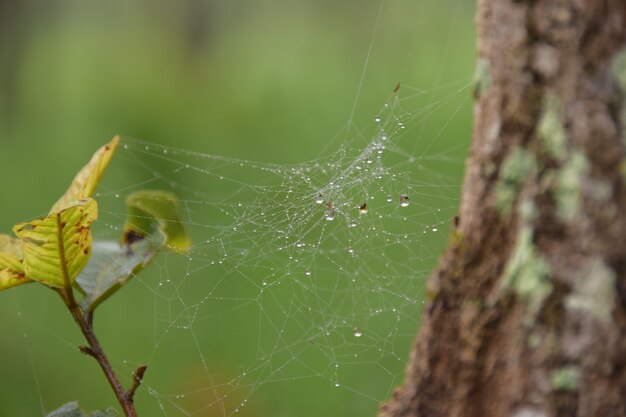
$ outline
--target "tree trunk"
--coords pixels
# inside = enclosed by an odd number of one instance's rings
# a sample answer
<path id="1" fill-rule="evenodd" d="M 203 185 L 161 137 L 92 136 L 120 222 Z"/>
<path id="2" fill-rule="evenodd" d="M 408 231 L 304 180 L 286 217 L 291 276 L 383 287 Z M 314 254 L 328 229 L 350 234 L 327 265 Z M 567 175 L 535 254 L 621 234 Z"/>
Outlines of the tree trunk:
<path id="1" fill-rule="evenodd" d="M 381 406 L 380 417 L 473 417 L 626 416 L 626 142 L 623 129 L 624 98 L 626 55 L 622 50 L 626 35 L 626 2 L 621 0 L 479 0 L 477 14 L 479 59 L 477 69 L 475 124 L 457 226 L 451 233 L 451 242 L 429 282 L 429 300 L 403 384 L 389 401 Z"/>

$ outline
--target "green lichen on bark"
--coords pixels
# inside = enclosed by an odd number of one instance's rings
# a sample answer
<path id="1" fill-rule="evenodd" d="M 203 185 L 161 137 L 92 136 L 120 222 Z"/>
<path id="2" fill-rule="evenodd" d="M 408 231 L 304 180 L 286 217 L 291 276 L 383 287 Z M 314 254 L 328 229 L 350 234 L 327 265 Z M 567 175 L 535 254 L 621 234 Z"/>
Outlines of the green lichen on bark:
<path id="1" fill-rule="evenodd" d="M 580 206 L 581 189 L 583 178 L 589 166 L 588 162 L 584 154 L 580 152 L 574 152 L 566 161 L 562 167 L 556 173 L 553 193 L 557 206 L 557 214 L 561 220 L 566 221 L 572 220 L 578 213 Z"/>
<path id="2" fill-rule="evenodd" d="M 521 147 L 515 146 L 503 164 L 496 186 L 495 193 L 494 206 L 499 210 L 502 215 L 508 215 L 511 211 L 513 204 L 517 197 L 521 184 L 531 175 L 536 171 L 536 160 L 533 154 Z"/>
<path id="3" fill-rule="evenodd" d="M 487 60 L 482 58 L 477 60 L 476 65 L 473 82 L 474 84 L 474 97 L 477 98 L 481 96 L 484 92 L 488 90 L 491 84 L 491 77 L 489 68 L 489 64 Z"/>
<path id="4" fill-rule="evenodd" d="M 613 72 L 619 83 L 623 91 L 626 91 L 626 48 L 622 48 L 615 56 L 613 60 L 612 67 Z"/>
<path id="5" fill-rule="evenodd" d="M 505 270 L 502 282 L 502 288 L 511 290 L 516 294 L 527 301 L 528 309 L 528 323 L 532 322 L 546 297 L 552 292 L 552 286 L 549 280 L 550 268 L 548 263 L 537 251 L 533 242 L 533 232 L 530 226 L 524 225 L 519 232 L 516 243 Z"/>
<path id="6" fill-rule="evenodd" d="M 565 129 L 561 120 L 561 105 L 559 100 L 555 95 L 547 94 L 544 100 L 543 111 L 537 130 L 544 150 L 549 156 L 557 160 L 561 160 L 565 158 L 566 154 L 566 140 L 567 138 Z"/>
<path id="7" fill-rule="evenodd" d="M 559 391 L 573 391 L 577 389 L 579 385 L 580 374 L 580 370 L 577 366 L 573 365 L 567 365 L 554 370 L 550 373 L 550 382 L 553 389 Z"/>
<path id="8" fill-rule="evenodd" d="M 557 207 L 557 215 L 563 221 L 571 221 L 579 211 L 582 180 L 588 167 L 587 159 L 583 153 L 575 151 L 569 155 L 567 148 L 567 134 L 561 119 L 562 107 L 559 99 L 555 95 L 549 94 L 544 98 L 543 111 L 537 130 L 542 148 L 549 157 L 563 164 L 558 168 L 546 172 L 544 184 L 548 184 L 552 190 Z"/>
<path id="9" fill-rule="evenodd" d="M 612 318 L 612 312 L 616 298 L 615 287 L 616 276 L 614 271 L 608 266 L 604 260 L 597 258 L 576 277 L 572 293 L 565 300 L 565 304 L 567 308 L 578 310 L 591 316 L 602 323 L 607 324 L 611 322 Z"/>
<path id="10" fill-rule="evenodd" d="M 524 222 L 528 223 L 534 220 L 537 216 L 537 208 L 532 200 L 528 199 L 524 199 L 521 203 L 519 207 L 519 211 L 522 218 Z"/>
<path id="11" fill-rule="evenodd" d="M 621 117 L 622 125 L 626 125 L 626 57 L 626 48 L 622 48 L 619 53 L 618 52 L 613 60 L 612 67 L 613 73 L 617 80 L 620 86 L 621 90 Z M 622 142 L 626 145 L 626 137 L 622 133 Z"/>
<path id="12" fill-rule="evenodd" d="M 537 348 L 541 342 L 541 338 L 537 332 L 534 332 L 530 333 L 527 339 L 527 343 L 530 348 L 533 349 Z"/>

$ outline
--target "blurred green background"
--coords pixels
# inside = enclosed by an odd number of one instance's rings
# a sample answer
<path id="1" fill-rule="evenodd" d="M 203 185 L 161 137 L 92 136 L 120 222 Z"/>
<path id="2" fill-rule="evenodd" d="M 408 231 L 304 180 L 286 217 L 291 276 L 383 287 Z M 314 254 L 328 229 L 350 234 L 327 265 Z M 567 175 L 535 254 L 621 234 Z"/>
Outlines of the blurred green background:
<path id="1" fill-rule="evenodd" d="M 345 0 L 292 0 L 70 1 L 0 0 L 0 185 L 3 195 L 0 207 L 0 230 L 8 232 L 14 223 L 45 214 L 92 152 L 117 133 L 152 143 L 237 158 L 282 164 L 305 162 L 341 145 L 341 138 L 333 140 L 349 120 L 357 128 L 369 125 L 397 83 L 428 91 L 472 77 L 474 57 L 473 2 L 458 0 Z M 29 285 L 0 293 L 0 371 L 0 416 L 39 416 L 75 398 L 87 409 L 114 405 L 114 397 L 93 361 L 75 351 L 81 337 L 55 295 L 41 286 Z M 97 331 L 114 358 L 129 358 L 128 370 L 154 353 L 152 328 L 154 296 L 135 282 L 124 295 L 115 296 L 97 319 Z M 252 396 L 240 415 L 295 416 L 375 415 L 376 403 L 346 391 L 330 398 L 327 387 L 317 381 L 288 390 L 278 383 Z M 412 130 L 417 135 L 436 135 L 445 128 L 429 152 L 446 151 L 456 161 L 440 174 L 460 185 L 463 166 L 461 162 L 470 139 L 471 99 L 428 117 L 428 128 Z M 185 387 L 179 368 L 193 367 L 183 360 L 190 350 L 174 344 L 168 354 L 150 359 L 168 371 L 147 373 Z M 172 409 L 160 410 L 153 396 L 141 388 L 136 401 L 141 415 L 189 415 Z M 113 190 L 125 182 L 139 184 L 136 167 L 123 161 L 113 167 Z M 220 352 L 237 351 L 236 330 L 231 337 L 219 337 Z M 224 366 L 224 379 L 240 374 L 217 356 L 204 358 L 214 366 Z M 235 409 L 203 411 L 189 407 L 191 415 L 228 415 Z M 440 250 L 446 239 L 439 239 L 432 251 Z"/>

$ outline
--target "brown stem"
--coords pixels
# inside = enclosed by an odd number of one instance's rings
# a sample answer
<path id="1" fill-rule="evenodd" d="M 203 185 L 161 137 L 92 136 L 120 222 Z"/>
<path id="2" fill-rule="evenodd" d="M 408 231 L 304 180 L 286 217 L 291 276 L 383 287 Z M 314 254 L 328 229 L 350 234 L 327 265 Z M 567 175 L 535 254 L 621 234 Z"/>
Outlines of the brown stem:
<path id="1" fill-rule="evenodd" d="M 64 283 L 64 287 L 58 290 L 58 292 L 87 341 L 89 345 L 80 347 L 81 352 L 93 357 L 99 364 L 115 394 L 116 397 L 126 417 L 137 417 L 137 413 L 134 407 L 133 400 L 134 393 L 139 386 L 144 373 L 146 369 L 145 365 L 138 368 L 135 372 L 131 389 L 125 391 L 98 340 L 93 330 L 93 311 L 84 311 L 78 304 L 75 299 L 68 271 L 62 234 L 61 235 L 62 225 L 60 215 L 57 213 L 57 229 L 59 245 L 59 253 L 62 269 Z"/>
<path id="2" fill-rule="evenodd" d="M 80 346 L 80 351 L 94 358 L 98 363 L 105 375 L 126 417 L 137 417 L 137 413 L 134 407 L 133 400 L 134 393 L 141 383 L 141 378 L 145 370 L 145 366 L 138 368 L 134 375 L 133 384 L 130 390 L 125 391 L 104 351 L 101 346 L 93 330 L 92 321 L 93 313 L 89 312 L 84 313 L 80 306 L 75 301 L 71 287 L 58 290 L 74 320 L 78 325 L 89 346 Z M 142 373 L 138 372 L 143 368 Z"/>
<path id="3" fill-rule="evenodd" d="M 130 398 L 132 402 L 132 400 L 135 392 L 139 387 L 142 381 L 145 372 L 148 366 L 144 365 L 140 365 L 135 371 L 133 375 L 133 382 L 130 388 L 126 393 L 126 397 Z"/>

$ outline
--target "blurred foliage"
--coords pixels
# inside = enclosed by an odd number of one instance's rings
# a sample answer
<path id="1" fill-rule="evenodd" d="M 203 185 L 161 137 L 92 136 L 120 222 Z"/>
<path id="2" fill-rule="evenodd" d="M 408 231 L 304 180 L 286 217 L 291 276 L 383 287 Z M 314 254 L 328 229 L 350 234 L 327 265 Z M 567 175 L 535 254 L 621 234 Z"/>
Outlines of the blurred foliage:
<path id="1" fill-rule="evenodd" d="M 197 1 L 75 1 L 0 0 L 0 189 L 12 202 L 0 205 L 0 230 L 7 230 L 17 221 L 44 215 L 87 156 L 102 143 L 118 133 L 147 141 L 214 154 L 279 163 L 303 162 L 318 155 L 349 119 L 375 27 L 376 33 L 353 120 L 355 127 L 369 123 L 398 81 L 427 90 L 472 76 L 474 52 L 473 5 L 463 0 L 386 0 L 377 26 L 380 0 L 331 0 Z M 104 408 L 116 402 L 93 360 L 76 353 L 80 338 L 62 304 L 41 286 L 24 286 L 0 294 L 0 313 L 3 335 L 0 345 L 0 390 L 8 394 L 0 404 L 0 415 L 19 416 L 43 415 L 65 402 L 77 399 L 87 408 Z M 148 386 L 152 372 L 184 390 L 185 385 L 204 376 L 191 362 L 174 363 L 172 357 L 199 356 L 192 346 L 171 346 L 178 356 L 150 355 L 153 351 L 153 334 L 146 324 L 154 322 L 153 295 L 133 281 L 126 295 L 114 297 L 96 320 L 96 330 L 113 358 L 128 358 L 126 383 L 135 364 L 146 362 L 162 372 L 147 371 Z M 374 415 L 376 405 L 346 391 L 319 401 L 325 381 L 307 381 L 286 393 L 283 384 L 254 395 L 241 415 L 288 416 L 304 404 L 298 415 Z M 435 132 L 450 121 L 436 147 L 455 150 L 460 159 L 469 140 L 470 105 L 452 119 L 450 111 L 428 121 Z M 236 332 L 225 321 L 216 353 L 238 351 Z M 137 406 L 143 415 L 162 415 L 144 386 L 137 393 Z M 235 364 L 208 357 L 209 367 L 223 375 L 223 383 L 238 373 Z M 111 168 L 113 177 L 132 179 L 136 168 L 127 161 Z M 458 163 L 445 175 L 461 181 L 462 165 Z"/>

